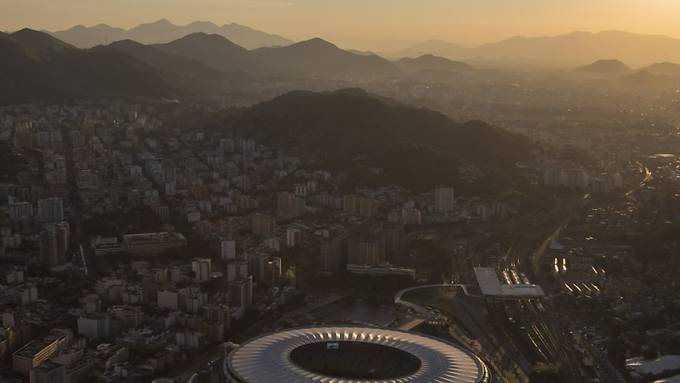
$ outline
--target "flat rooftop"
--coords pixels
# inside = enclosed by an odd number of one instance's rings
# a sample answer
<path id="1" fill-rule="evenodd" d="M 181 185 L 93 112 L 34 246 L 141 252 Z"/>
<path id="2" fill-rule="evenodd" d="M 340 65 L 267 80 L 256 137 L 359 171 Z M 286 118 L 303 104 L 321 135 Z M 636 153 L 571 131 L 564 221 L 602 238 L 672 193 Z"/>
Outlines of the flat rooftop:
<path id="1" fill-rule="evenodd" d="M 481 291 L 484 296 L 506 297 L 509 298 L 515 297 L 520 298 L 536 298 L 546 296 L 543 290 L 539 285 L 529 284 L 518 284 L 512 285 L 501 283 L 495 268 L 479 267 L 474 268 L 475 275 Z"/>
<path id="2" fill-rule="evenodd" d="M 158 232 L 160 233 L 152 233 L 130 234 L 125 234 L 123 237 L 123 241 L 128 244 L 139 244 L 159 242 L 174 241 L 184 241 L 185 237 L 180 233 Z"/>
<path id="3" fill-rule="evenodd" d="M 34 357 L 41 351 L 50 345 L 62 338 L 61 336 L 51 335 L 43 339 L 39 340 L 35 340 L 28 343 L 14 353 L 14 355 L 21 357 L 30 358 Z"/>

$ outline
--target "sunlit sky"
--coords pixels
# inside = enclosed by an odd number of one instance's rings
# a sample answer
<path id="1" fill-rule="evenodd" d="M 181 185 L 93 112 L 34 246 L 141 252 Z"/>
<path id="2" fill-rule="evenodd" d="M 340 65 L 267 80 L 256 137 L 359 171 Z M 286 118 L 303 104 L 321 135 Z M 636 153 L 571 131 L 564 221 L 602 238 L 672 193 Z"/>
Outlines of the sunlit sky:
<path id="1" fill-rule="evenodd" d="M 184 24 L 197 20 L 211 21 L 220 24 L 235 22 L 297 40 L 321 36 L 347 48 L 368 49 L 380 51 L 399 49 L 423 40 L 438 39 L 466 45 L 473 45 L 517 35 L 552 35 L 574 31 L 627 30 L 632 32 L 662 34 L 680 38 L 680 0 L 231 0 L 0 0 L 0 29 L 10 31 L 25 27 L 54 30 L 65 29 L 77 24 L 92 25 L 103 23 L 127 28 L 141 23 L 166 18 L 176 24 Z"/>

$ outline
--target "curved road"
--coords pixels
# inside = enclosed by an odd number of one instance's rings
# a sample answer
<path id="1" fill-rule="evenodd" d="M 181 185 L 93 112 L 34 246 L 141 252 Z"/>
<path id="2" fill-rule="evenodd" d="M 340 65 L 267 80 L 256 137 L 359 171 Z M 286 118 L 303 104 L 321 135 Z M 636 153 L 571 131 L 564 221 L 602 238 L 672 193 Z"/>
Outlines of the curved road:
<path id="1" fill-rule="evenodd" d="M 429 310 L 422 306 L 408 301 L 403 300 L 403 295 L 410 292 L 423 289 L 442 288 L 461 288 L 466 295 L 472 297 L 481 297 L 481 295 L 470 294 L 468 290 L 468 285 L 447 283 L 442 284 L 433 284 L 418 286 L 416 286 L 401 290 L 395 294 L 394 299 L 394 304 L 402 305 L 412 309 L 416 312 L 426 317 L 432 317 L 433 315 Z"/>

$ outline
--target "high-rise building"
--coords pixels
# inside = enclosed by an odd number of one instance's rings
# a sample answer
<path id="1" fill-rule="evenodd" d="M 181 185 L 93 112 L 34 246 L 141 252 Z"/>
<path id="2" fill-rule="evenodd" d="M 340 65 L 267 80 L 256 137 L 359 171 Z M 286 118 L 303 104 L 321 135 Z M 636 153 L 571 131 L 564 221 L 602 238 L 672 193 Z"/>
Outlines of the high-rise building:
<path id="1" fill-rule="evenodd" d="M 305 198 L 297 196 L 295 194 L 287 192 L 278 192 L 277 195 L 277 216 L 278 216 L 284 219 L 291 219 L 296 218 L 305 214 L 307 208 Z"/>
<path id="2" fill-rule="evenodd" d="M 16 298 L 22 306 L 28 305 L 37 301 L 38 299 L 38 291 L 35 285 L 31 283 L 27 283 L 19 286 L 15 289 Z"/>
<path id="3" fill-rule="evenodd" d="M 208 282 L 210 279 L 212 271 L 212 264 L 211 259 L 207 258 L 197 258 L 192 260 L 192 270 L 194 274 L 194 281 L 201 283 Z"/>
<path id="4" fill-rule="evenodd" d="M 228 327 L 230 323 L 230 318 L 229 307 L 225 305 L 221 304 L 211 304 L 203 307 L 203 319 L 209 321 L 223 323 Z"/>
<path id="5" fill-rule="evenodd" d="M 125 328 L 136 328 L 141 326 L 144 318 L 144 314 L 142 310 L 141 306 L 114 306 L 108 309 L 108 313 Z"/>
<path id="6" fill-rule="evenodd" d="M 401 216 L 400 218 L 402 223 L 406 225 L 422 225 L 422 214 L 420 210 L 416 208 L 405 208 L 401 210 Z"/>
<path id="7" fill-rule="evenodd" d="M 20 373 L 25 376 L 29 376 L 30 370 L 39 366 L 45 362 L 67 346 L 68 340 L 65 335 L 50 335 L 40 340 L 32 341 L 13 353 L 12 358 L 13 370 Z"/>
<path id="8" fill-rule="evenodd" d="M 348 263 L 358 265 L 370 265 L 374 266 L 384 264 L 386 263 L 385 238 L 383 235 L 376 234 L 378 235 L 362 235 L 356 238 L 350 239 L 348 243 Z"/>
<path id="9" fill-rule="evenodd" d="M 241 153 L 245 153 L 254 152 L 256 147 L 256 144 L 254 139 L 249 139 L 243 138 L 245 139 L 240 139 L 239 146 L 240 151 Z"/>
<path id="10" fill-rule="evenodd" d="M 172 310 L 179 310 L 179 293 L 176 291 L 172 291 L 167 290 L 163 291 L 157 291 L 157 304 L 159 308 L 164 308 Z"/>
<path id="11" fill-rule="evenodd" d="M 233 281 L 229 283 L 229 302 L 231 307 L 236 307 L 240 308 L 245 309 L 252 306 L 253 300 L 253 281 L 251 276 L 249 277 L 240 279 Z"/>
<path id="12" fill-rule="evenodd" d="M 42 261 L 50 267 L 55 267 L 63 265 L 67 262 L 66 256 L 69 245 L 70 229 L 68 223 L 64 222 L 58 223 L 49 223 L 45 225 L 43 230 L 40 235 L 40 251 Z"/>
<path id="13" fill-rule="evenodd" d="M 204 306 L 202 309 L 202 317 L 203 319 L 201 327 L 201 332 L 205 333 L 208 338 L 219 342 L 224 340 L 224 332 L 230 329 L 230 313 L 229 306 L 221 304 L 210 304 Z"/>
<path id="14" fill-rule="evenodd" d="M 253 215 L 251 220 L 252 228 L 253 233 L 258 236 L 265 238 L 270 238 L 276 236 L 276 219 L 268 215 L 258 213 Z"/>
<path id="15" fill-rule="evenodd" d="M 246 261 L 233 261 L 227 264 L 227 281 L 230 282 L 240 279 L 248 277 L 248 265 Z"/>
<path id="16" fill-rule="evenodd" d="M 185 311 L 192 314 L 197 314 L 201 312 L 202 307 L 208 303 L 208 297 L 207 293 L 202 290 L 200 286 L 189 286 L 179 290 L 178 297 L 180 308 Z"/>
<path id="17" fill-rule="evenodd" d="M 64 365 L 56 363 L 50 361 L 46 361 L 39 366 L 35 368 L 30 371 L 30 376 L 29 383 L 66 383 L 66 369 Z"/>
<path id="18" fill-rule="evenodd" d="M 56 223 L 64 221 L 64 217 L 63 198 L 48 198 L 46 199 L 42 199 L 38 201 L 38 214 L 39 218 L 42 223 Z"/>
<path id="19" fill-rule="evenodd" d="M 32 218 L 34 213 L 33 206 L 30 202 L 18 202 L 9 204 L 9 213 L 10 219 L 15 221 L 20 220 L 28 219 Z"/>
<path id="20" fill-rule="evenodd" d="M 563 186 L 565 182 L 565 177 L 562 170 L 554 168 L 544 170 L 544 184 L 550 186 Z"/>
<path id="21" fill-rule="evenodd" d="M 384 223 L 383 226 L 383 231 L 385 239 L 385 246 L 387 254 L 392 254 L 396 253 L 400 251 L 403 243 L 404 233 L 403 225 L 399 224 L 391 223 Z"/>
<path id="22" fill-rule="evenodd" d="M 344 231 L 335 233 L 327 238 L 322 239 L 320 245 L 320 265 L 321 271 L 326 272 L 335 273 L 344 270 L 347 262 L 347 240 L 348 236 L 347 232 Z"/>
<path id="23" fill-rule="evenodd" d="M 359 198 L 359 212 L 360 216 L 365 217 L 371 217 L 376 214 L 379 205 L 378 201 L 372 198 L 364 197 Z"/>
<path id="24" fill-rule="evenodd" d="M 361 197 L 355 194 L 351 194 L 349 195 L 345 195 L 343 198 L 342 207 L 343 211 L 350 213 L 354 213 L 358 211 L 359 211 L 360 199 Z"/>
<path id="25" fill-rule="evenodd" d="M 303 231 L 300 228 L 293 226 L 287 228 L 286 235 L 286 246 L 289 247 L 294 247 L 298 245 L 302 239 L 302 235 Z"/>
<path id="26" fill-rule="evenodd" d="M 306 184 L 296 184 L 295 187 L 295 195 L 301 197 L 306 197 L 309 191 L 309 190 Z"/>
<path id="27" fill-rule="evenodd" d="M 455 207 L 455 197 L 454 188 L 450 187 L 442 187 L 440 188 L 436 188 L 434 192 L 434 207 L 436 213 L 445 214 L 453 211 Z"/>
<path id="28" fill-rule="evenodd" d="M 250 257 L 250 269 L 255 280 L 259 282 L 275 283 L 281 277 L 282 265 L 281 257 L 276 257 L 266 253 L 262 253 L 260 254 L 256 254 Z"/>
<path id="29" fill-rule="evenodd" d="M 221 240 L 220 243 L 220 258 L 225 261 L 230 261 L 236 259 L 236 242 L 232 240 Z"/>
<path id="30" fill-rule="evenodd" d="M 358 214 L 363 217 L 370 217 L 376 214 L 379 206 L 379 201 L 373 198 L 355 194 L 351 194 L 349 195 L 345 195 L 342 200 L 342 210 L 347 213 Z"/>
<path id="31" fill-rule="evenodd" d="M 101 339 L 108 338 L 111 334 L 111 318 L 106 314 L 91 314 L 79 317 L 77 322 L 78 334 L 90 339 Z"/>
<path id="32" fill-rule="evenodd" d="M 585 170 L 576 168 L 574 169 L 569 169 L 563 172 L 564 176 L 565 186 L 574 188 L 587 189 L 589 182 L 589 175 Z"/>

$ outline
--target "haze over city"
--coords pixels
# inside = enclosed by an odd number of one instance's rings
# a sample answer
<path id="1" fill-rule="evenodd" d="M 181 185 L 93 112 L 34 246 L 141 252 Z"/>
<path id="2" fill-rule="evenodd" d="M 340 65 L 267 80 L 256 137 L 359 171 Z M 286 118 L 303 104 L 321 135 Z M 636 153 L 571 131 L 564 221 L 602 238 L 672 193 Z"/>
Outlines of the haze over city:
<path id="1" fill-rule="evenodd" d="M 417 42 L 438 39 L 469 46 L 491 42 L 518 35 L 531 36 L 553 35 L 577 31 L 623 30 L 637 33 L 658 34 L 680 37 L 680 4 L 672 0 L 602 0 L 598 1 L 576 0 L 567 2 L 559 0 L 515 0 L 510 3 L 502 0 L 465 1 L 461 0 L 376 0 L 372 1 L 258 0 L 199 0 L 190 2 L 177 0 L 112 1 L 104 0 L 69 0 L 63 1 L 41 0 L 1 0 L 0 5 L 0 29 L 12 31 L 24 27 L 31 27 L 35 29 L 62 30 L 78 24 L 93 25 L 102 23 L 126 28 L 163 18 L 179 24 L 185 24 L 198 20 L 210 21 L 219 24 L 234 22 L 274 32 L 296 40 L 320 37 L 333 41 L 346 48 L 363 49 L 381 52 L 398 50 Z"/>

